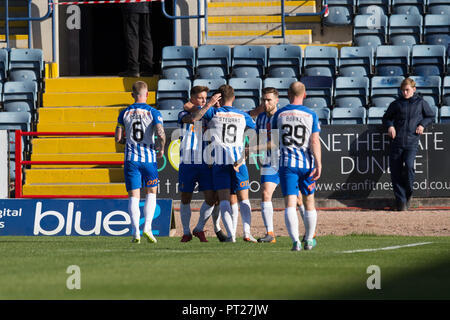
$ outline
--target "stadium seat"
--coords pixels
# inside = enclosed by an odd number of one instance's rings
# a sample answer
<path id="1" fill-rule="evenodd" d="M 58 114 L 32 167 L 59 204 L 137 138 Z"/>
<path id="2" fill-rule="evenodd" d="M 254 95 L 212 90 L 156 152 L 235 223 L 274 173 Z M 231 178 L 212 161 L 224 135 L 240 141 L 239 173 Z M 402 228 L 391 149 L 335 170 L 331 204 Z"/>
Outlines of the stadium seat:
<path id="1" fill-rule="evenodd" d="M 368 104 L 369 90 L 369 79 L 366 77 L 337 77 L 335 85 L 335 93 L 334 97 L 335 103 L 335 107 L 343 107 L 347 108 L 363 106 L 364 107 Z"/>
<path id="2" fill-rule="evenodd" d="M 193 88 L 195 86 L 205 86 L 209 88 L 209 92 L 207 93 L 207 97 L 210 98 L 217 89 L 222 85 L 227 84 L 226 80 L 222 78 L 218 78 L 214 79 L 195 79 L 192 84 Z"/>
<path id="3" fill-rule="evenodd" d="M 2 82 L 2 83 L 7 80 L 7 77 L 9 65 L 8 60 L 9 54 L 7 49 L 3 48 L 4 49 L 0 49 L 0 82 Z"/>
<path id="4" fill-rule="evenodd" d="M 301 76 L 300 81 L 305 85 L 306 91 L 306 97 L 304 100 L 303 104 L 308 107 L 313 108 L 318 108 L 325 107 L 329 108 L 332 104 L 332 99 L 334 90 L 333 77 L 317 76 Z"/>
<path id="5" fill-rule="evenodd" d="M 446 15 L 426 14 L 424 24 L 424 42 L 427 44 L 438 45 L 442 45 L 446 48 L 450 43 L 450 15 Z"/>
<path id="6" fill-rule="evenodd" d="M 438 123 L 439 121 L 439 109 L 438 107 L 434 105 L 430 105 L 430 107 L 433 109 L 435 116 L 433 120 L 433 123 Z"/>
<path id="7" fill-rule="evenodd" d="M 279 94 L 279 101 L 278 105 L 280 108 L 285 106 L 285 105 L 289 104 L 288 93 L 288 91 L 290 84 L 298 80 L 295 78 L 266 78 L 263 82 L 263 86 L 264 88 L 271 87 L 276 88 Z"/>
<path id="8" fill-rule="evenodd" d="M 3 90 L 3 102 L 5 111 L 14 112 L 29 112 L 34 118 L 35 112 L 36 114 L 37 103 L 38 87 L 36 81 L 9 81 L 4 83 Z"/>
<path id="9" fill-rule="evenodd" d="M 371 94 L 370 92 L 371 99 L 371 103 L 373 107 L 387 107 L 397 98 L 401 96 L 401 88 L 400 90 L 401 83 L 405 78 L 402 76 L 385 77 L 381 76 L 376 76 L 371 79 Z"/>
<path id="10" fill-rule="evenodd" d="M 448 106 L 450 106 L 450 76 L 446 76 L 443 80 L 442 93 L 442 104 Z"/>
<path id="11" fill-rule="evenodd" d="M 450 0 L 427 0 L 427 12 L 433 14 L 450 15 Z"/>
<path id="12" fill-rule="evenodd" d="M 251 45 L 241 45 L 233 47 L 232 66 L 232 77 L 237 78 L 262 78 L 264 75 L 267 62 L 267 51 L 265 46 Z"/>
<path id="13" fill-rule="evenodd" d="M 439 110 L 439 123 L 450 123 L 450 106 L 442 106 Z"/>
<path id="14" fill-rule="evenodd" d="M 331 112 L 329 108 L 323 107 L 321 108 L 312 108 L 312 109 L 317 115 L 319 119 L 320 124 L 322 125 L 326 125 L 331 124 Z"/>
<path id="15" fill-rule="evenodd" d="M 179 110 L 183 109 L 184 104 L 190 99 L 191 80 L 164 79 L 158 80 L 158 85 L 156 95 L 156 105 L 157 109 L 162 110 Z"/>
<path id="16" fill-rule="evenodd" d="M 339 64 L 339 75 L 347 77 L 357 77 L 370 76 L 372 73 L 373 62 L 374 56 L 372 47 L 352 47 L 342 47 L 340 51 Z"/>
<path id="17" fill-rule="evenodd" d="M 389 18 L 389 27 L 388 32 L 391 44 L 398 46 L 410 46 L 421 43 L 422 30 L 423 20 L 421 15 L 397 14 L 392 14 Z"/>
<path id="18" fill-rule="evenodd" d="M 323 23 L 330 26 L 349 25 L 352 23 L 354 12 L 355 0 L 328 0 L 328 8 L 329 12 L 327 16 L 323 18 Z"/>
<path id="19" fill-rule="evenodd" d="M 320 46 L 307 46 L 305 49 L 304 65 L 305 75 L 308 76 L 322 76 L 333 77 L 335 76 L 338 64 L 338 50 L 336 47 Z"/>
<path id="20" fill-rule="evenodd" d="M 374 7 L 380 9 L 385 14 L 383 15 L 388 15 L 390 12 L 389 8 L 390 6 L 390 0 L 356 0 L 357 9 L 357 13 L 360 14 L 370 14 L 374 13 Z"/>
<path id="21" fill-rule="evenodd" d="M 221 78 L 226 79 L 229 75 L 229 71 L 231 63 L 231 50 L 229 46 L 225 45 L 203 45 L 197 48 L 197 61 L 196 65 L 198 78 L 205 79 L 210 79 Z"/>
<path id="22" fill-rule="evenodd" d="M 269 47 L 268 58 L 268 67 L 267 76 L 271 78 L 289 78 L 287 77 L 297 78 L 300 76 L 302 64 L 302 50 L 300 46 L 292 45 L 276 45 Z"/>
<path id="23" fill-rule="evenodd" d="M 352 107 L 350 108 L 336 108 L 331 111 L 331 123 L 335 125 L 336 124 L 366 124 L 366 109 L 363 107 Z"/>
<path id="24" fill-rule="evenodd" d="M 163 119 L 164 123 L 177 122 L 178 120 L 178 115 L 181 110 L 159 110 L 160 114 L 161 112 L 161 116 Z"/>
<path id="25" fill-rule="evenodd" d="M 32 118 L 30 112 L 0 112 L 0 130 L 8 130 L 8 138 L 10 142 L 10 147 L 15 149 L 15 130 L 30 131 Z M 23 144 L 22 150 L 29 150 L 30 146 L 29 141 L 29 137 L 22 137 Z"/>
<path id="26" fill-rule="evenodd" d="M 388 107 L 388 106 L 384 107 L 370 107 L 367 111 L 367 124 L 382 124 L 382 118 Z"/>
<path id="27" fill-rule="evenodd" d="M 9 75 L 11 81 L 41 81 L 43 77 L 44 67 L 43 51 L 40 49 L 11 49 L 10 54 L 10 58 Z"/>
<path id="28" fill-rule="evenodd" d="M 235 100 L 233 104 L 236 108 L 246 111 L 251 110 L 255 108 L 259 105 L 262 87 L 262 80 L 259 78 L 231 78 L 229 81 L 229 85 L 233 87 L 235 95 Z"/>
<path id="29" fill-rule="evenodd" d="M 424 5 L 426 0 L 392 0 L 392 13 L 395 14 L 418 14 L 422 15 L 424 12 Z"/>
<path id="30" fill-rule="evenodd" d="M 436 106 L 440 105 L 441 87 L 441 78 L 438 76 L 430 76 L 426 77 L 416 76 L 410 76 L 416 83 L 416 90 L 422 95 L 424 100 L 427 101 L 430 106 Z"/>
<path id="31" fill-rule="evenodd" d="M 195 51 L 193 47 L 189 46 L 167 46 L 162 49 L 161 75 L 162 79 L 192 79 L 194 74 L 195 58 Z"/>
<path id="32" fill-rule="evenodd" d="M 410 50 L 408 46 L 393 46 L 388 45 L 377 47 L 375 57 L 375 68 L 377 76 L 405 76 L 408 74 L 410 62 Z"/>
<path id="33" fill-rule="evenodd" d="M 371 47 L 375 50 L 377 46 L 386 44 L 387 39 L 388 25 L 388 20 L 387 16 L 383 15 L 378 17 L 373 15 L 356 15 L 354 19 L 353 38 L 353 42 L 355 46 L 362 47 Z"/>
<path id="34" fill-rule="evenodd" d="M 414 46 L 413 45 L 411 62 L 412 72 L 413 75 L 424 76 L 438 75 L 439 76 L 443 74 L 445 69 L 445 47 L 441 45 L 418 45 Z"/>

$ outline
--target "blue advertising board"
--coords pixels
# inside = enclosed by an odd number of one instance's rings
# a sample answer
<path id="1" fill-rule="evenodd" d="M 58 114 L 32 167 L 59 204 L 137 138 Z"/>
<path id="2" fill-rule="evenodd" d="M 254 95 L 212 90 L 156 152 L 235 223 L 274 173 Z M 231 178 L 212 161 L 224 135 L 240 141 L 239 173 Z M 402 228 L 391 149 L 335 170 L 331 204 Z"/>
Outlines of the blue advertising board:
<path id="1" fill-rule="evenodd" d="M 31 236 L 120 236 L 132 236 L 131 218 L 128 213 L 128 199 L 0 199 L 0 235 Z M 155 236 L 169 236 L 172 216 L 172 199 L 158 199 L 152 224 L 152 231 Z M 144 200 L 140 202 L 141 216 L 140 222 L 141 232 L 145 219 L 143 213 Z"/>

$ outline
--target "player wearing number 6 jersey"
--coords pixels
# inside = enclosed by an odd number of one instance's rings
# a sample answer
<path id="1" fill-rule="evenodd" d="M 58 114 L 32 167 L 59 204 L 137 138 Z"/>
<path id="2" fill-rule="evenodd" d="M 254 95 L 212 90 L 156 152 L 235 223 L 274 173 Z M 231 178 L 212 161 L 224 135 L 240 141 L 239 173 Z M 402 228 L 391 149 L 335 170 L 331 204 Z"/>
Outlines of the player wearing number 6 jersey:
<path id="1" fill-rule="evenodd" d="M 298 224 L 298 218 L 296 210 L 297 196 L 300 188 L 305 205 L 304 223 L 305 227 L 305 250 L 310 250 L 314 247 L 313 237 L 316 229 L 317 217 L 314 201 L 315 181 L 320 178 L 322 168 L 321 161 L 321 149 L 319 137 L 320 129 L 318 118 L 314 111 L 302 105 L 306 95 L 304 83 L 298 82 L 292 83 L 288 91 L 289 104 L 275 113 L 272 120 L 272 130 L 278 129 L 280 152 L 279 173 L 282 192 L 285 199 L 285 223 L 293 243 L 293 251 L 300 251 L 300 246 Z"/>
<path id="2" fill-rule="evenodd" d="M 132 225 L 134 234 L 132 242 L 140 243 L 140 232 L 139 228 L 140 212 L 139 206 L 140 198 L 140 189 L 146 186 L 146 198 L 144 208 L 145 221 L 143 234 L 149 242 L 153 243 L 157 242 L 153 235 L 151 226 L 156 206 L 156 195 L 158 182 L 157 159 L 162 157 L 164 153 L 165 137 L 163 126 L 163 120 L 159 111 L 146 104 L 148 93 L 148 88 L 145 82 L 139 81 L 133 84 L 133 88 L 132 95 L 136 102 L 129 106 L 120 113 L 118 119 L 118 125 L 115 132 L 115 139 L 117 143 L 125 143 L 125 149 L 124 170 L 125 182 L 129 197 L 128 211 L 131 217 Z M 155 133 L 158 138 L 155 145 Z"/>

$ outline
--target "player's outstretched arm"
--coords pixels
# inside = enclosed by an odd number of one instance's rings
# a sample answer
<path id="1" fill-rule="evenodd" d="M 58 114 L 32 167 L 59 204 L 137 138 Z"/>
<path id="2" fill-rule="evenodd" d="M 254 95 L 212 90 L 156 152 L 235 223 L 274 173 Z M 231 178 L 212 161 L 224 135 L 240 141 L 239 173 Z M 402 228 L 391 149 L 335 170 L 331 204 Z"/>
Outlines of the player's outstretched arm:
<path id="1" fill-rule="evenodd" d="M 115 142 L 120 144 L 124 144 L 125 142 L 125 137 L 123 128 L 121 126 L 117 126 L 115 132 Z"/>
<path id="2" fill-rule="evenodd" d="M 164 154 L 164 147 L 166 142 L 166 138 L 163 126 L 161 123 L 159 123 L 155 125 L 155 129 L 157 138 L 156 148 L 157 154 L 157 158 L 162 158 Z"/>
<path id="3" fill-rule="evenodd" d="M 204 107 L 184 116 L 181 121 L 185 123 L 193 123 L 202 119 L 206 112 L 213 106 L 217 104 L 217 106 L 219 101 L 221 98 L 221 94 L 219 93 L 215 93 Z M 192 107 L 192 102 L 191 105 Z"/>
<path id="4" fill-rule="evenodd" d="M 311 134 L 310 141 L 310 148 L 315 160 L 315 167 L 311 174 L 314 180 L 318 180 L 320 178 L 322 169 L 321 154 L 321 147 L 319 135 L 319 132 L 315 132 Z"/>

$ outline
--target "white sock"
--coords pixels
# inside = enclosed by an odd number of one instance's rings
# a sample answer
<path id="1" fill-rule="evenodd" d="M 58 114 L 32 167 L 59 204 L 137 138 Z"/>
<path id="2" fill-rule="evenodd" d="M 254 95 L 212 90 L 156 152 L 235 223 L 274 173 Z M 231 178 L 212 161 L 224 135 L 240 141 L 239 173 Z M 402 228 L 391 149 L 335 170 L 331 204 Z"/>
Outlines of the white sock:
<path id="1" fill-rule="evenodd" d="M 251 205 L 249 200 L 247 199 L 248 200 L 244 200 L 239 203 L 242 221 L 243 225 L 243 229 L 244 237 L 249 237 L 251 234 Z"/>
<path id="2" fill-rule="evenodd" d="M 129 198 L 128 207 L 128 211 L 130 215 L 134 234 L 132 235 L 136 238 L 140 238 L 140 231 L 139 227 L 140 219 L 140 211 L 139 206 L 140 198 L 131 197 Z"/>
<path id="3" fill-rule="evenodd" d="M 304 219 L 305 229 L 306 234 L 305 235 L 306 240 L 312 240 L 315 233 L 317 221 L 317 214 L 316 210 L 312 210 L 310 211 L 305 211 L 305 215 Z"/>
<path id="4" fill-rule="evenodd" d="M 204 201 L 200 209 L 199 219 L 197 224 L 194 230 L 198 232 L 203 230 L 206 222 L 211 215 L 214 208 L 214 206 L 210 206 Z"/>
<path id="5" fill-rule="evenodd" d="M 232 213 L 231 213 L 233 224 L 233 234 L 236 235 L 237 229 L 238 220 L 239 214 L 239 207 L 238 203 L 234 203 L 236 204 L 231 205 Z"/>
<path id="6" fill-rule="evenodd" d="M 304 221 L 305 208 L 304 205 L 300 205 L 302 206 L 298 206 L 299 212 L 302 219 Z"/>
<path id="7" fill-rule="evenodd" d="M 222 221 L 229 237 L 235 239 L 235 234 L 233 231 L 233 222 L 231 214 L 231 206 L 229 201 L 227 200 L 224 200 L 220 201 L 220 211 L 222 219 Z"/>
<path id="8" fill-rule="evenodd" d="M 295 207 L 287 207 L 285 210 L 285 221 L 288 232 L 293 242 L 299 241 L 299 236 L 298 219 L 297 212 Z"/>
<path id="9" fill-rule="evenodd" d="M 190 204 L 191 203 L 187 204 L 180 203 L 180 216 L 182 224 L 183 230 L 183 234 L 185 235 L 189 235 L 191 234 L 190 229 L 191 209 Z"/>
<path id="10" fill-rule="evenodd" d="M 214 232 L 216 233 L 220 231 L 221 230 L 220 223 L 220 207 L 219 205 L 215 205 L 213 210 L 211 214 L 213 224 L 214 228 Z"/>
<path id="11" fill-rule="evenodd" d="M 267 233 L 272 232 L 273 232 L 273 206 L 272 202 L 261 202 L 261 212 L 263 221 L 266 228 Z"/>
<path id="12" fill-rule="evenodd" d="M 152 222 L 154 215 L 156 207 L 156 194 L 151 193 L 146 195 L 146 199 L 144 207 L 145 222 L 144 227 L 144 232 L 151 234 L 152 234 Z"/>

